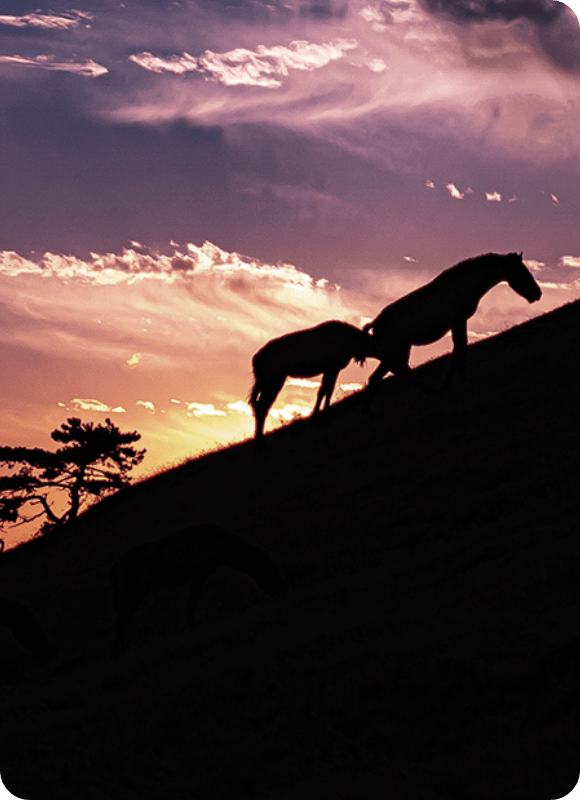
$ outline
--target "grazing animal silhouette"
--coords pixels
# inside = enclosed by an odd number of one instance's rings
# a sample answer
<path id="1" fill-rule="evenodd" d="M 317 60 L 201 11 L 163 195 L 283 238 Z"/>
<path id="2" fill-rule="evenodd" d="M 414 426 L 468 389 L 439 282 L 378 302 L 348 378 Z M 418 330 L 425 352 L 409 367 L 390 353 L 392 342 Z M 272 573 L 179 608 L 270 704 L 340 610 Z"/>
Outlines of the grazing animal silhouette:
<path id="1" fill-rule="evenodd" d="M 288 377 L 305 378 L 323 374 L 312 416 L 316 415 L 321 411 L 322 403 L 326 399 L 324 410 L 328 409 L 339 372 L 353 359 L 362 366 L 368 354 L 369 335 L 344 321 L 328 321 L 311 328 L 294 332 L 271 340 L 253 356 L 252 364 L 255 381 L 249 398 L 255 417 L 255 441 L 258 446 L 262 446 L 264 424 L 269 411 Z"/>
<path id="2" fill-rule="evenodd" d="M 41 657 L 50 655 L 51 649 L 47 639 L 35 617 L 26 606 L 19 602 L 0 597 L 0 624 L 9 628 L 14 638 L 24 647 L 36 656 Z"/>
<path id="3" fill-rule="evenodd" d="M 204 581 L 220 567 L 225 566 L 241 571 L 252 577 L 260 588 L 272 597 L 286 593 L 286 586 L 278 570 L 266 552 L 247 543 L 242 539 L 214 525 L 205 524 L 192 526 L 174 535 L 132 547 L 113 566 L 111 575 L 113 586 L 113 605 L 116 615 L 114 640 L 111 657 L 115 659 L 125 651 L 125 633 L 129 623 L 143 600 L 152 590 L 171 590 L 189 583 L 190 587 L 187 604 L 186 625 L 191 626 Z"/>
<path id="4" fill-rule="evenodd" d="M 513 290 L 532 303 L 541 297 L 541 289 L 523 262 L 523 253 L 496 254 L 488 253 L 459 263 L 443 272 L 432 281 L 389 305 L 370 323 L 362 329 L 368 332 L 372 330 L 370 355 L 379 359 L 381 363 L 370 377 L 365 393 L 367 411 L 372 397 L 379 388 L 383 378 L 389 371 L 424 388 L 428 388 L 412 372 L 408 363 L 411 346 L 433 343 L 451 330 L 453 341 L 453 355 L 446 382 L 450 383 L 454 373 L 464 374 L 467 343 L 467 321 L 476 311 L 480 298 L 497 284 L 505 280 Z"/>

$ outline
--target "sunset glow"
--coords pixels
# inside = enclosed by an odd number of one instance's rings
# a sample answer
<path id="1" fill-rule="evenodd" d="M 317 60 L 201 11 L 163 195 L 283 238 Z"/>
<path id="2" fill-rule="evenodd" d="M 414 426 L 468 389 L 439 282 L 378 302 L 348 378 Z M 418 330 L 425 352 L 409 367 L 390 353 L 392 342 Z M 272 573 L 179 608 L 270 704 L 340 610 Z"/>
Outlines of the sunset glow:
<path id="1" fill-rule="evenodd" d="M 74 5 L 7 2 L 0 17 L 0 89 L 3 106 L 1 177 L 6 207 L 0 217 L 1 357 L 4 377 L 0 418 L 3 444 L 51 448 L 49 433 L 71 415 L 102 422 L 108 415 L 122 430 L 139 430 L 147 452 L 140 475 L 253 434 L 249 402 L 252 354 L 274 337 L 333 318 L 363 326 L 388 303 L 423 284 L 450 265 L 480 253 L 520 251 L 544 292 L 532 309 L 504 284 L 489 292 L 469 326 L 472 342 L 579 297 L 580 26 L 572 11 L 560 3 L 537 5 L 419 1 L 262 4 L 243 0 L 237 5 L 134 1 L 116 4 L 83 1 Z M 320 382 L 297 378 L 287 383 L 270 414 L 267 430 L 310 412 Z M 363 386 L 376 360 L 361 368 L 352 363 L 339 377 L 335 399 Z M 412 364 L 452 348 L 450 338 L 413 352 Z"/>

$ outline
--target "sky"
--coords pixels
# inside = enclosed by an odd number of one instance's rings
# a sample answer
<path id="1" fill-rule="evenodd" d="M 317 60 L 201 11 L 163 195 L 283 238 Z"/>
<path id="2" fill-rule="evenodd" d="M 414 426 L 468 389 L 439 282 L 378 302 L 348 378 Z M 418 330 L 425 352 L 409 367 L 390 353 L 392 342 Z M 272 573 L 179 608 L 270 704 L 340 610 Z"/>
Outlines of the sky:
<path id="1" fill-rule="evenodd" d="M 50 5 L 0 0 L 0 356 L 3 379 L 0 402 L 2 444 L 53 448 L 49 433 L 71 416 L 102 423 L 108 416 L 123 430 L 139 430 L 147 452 L 140 475 L 253 434 L 247 399 L 252 384 L 251 357 L 269 339 L 331 318 L 364 325 L 387 304 L 458 262 L 485 252 L 522 252 L 544 295 L 533 307 L 503 284 L 488 293 L 469 325 L 471 342 L 580 297 L 580 24 L 570 8 L 553 0 L 222 0 L 177 1 L 51 0 Z M 269 428 L 310 410 L 316 395 L 315 380 L 285 387 L 269 419 Z M 340 375 L 336 399 L 364 385 L 376 361 L 362 369 L 354 364 Z M 449 338 L 429 348 L 415 348 L 412 364 L 451 349 Z"/>

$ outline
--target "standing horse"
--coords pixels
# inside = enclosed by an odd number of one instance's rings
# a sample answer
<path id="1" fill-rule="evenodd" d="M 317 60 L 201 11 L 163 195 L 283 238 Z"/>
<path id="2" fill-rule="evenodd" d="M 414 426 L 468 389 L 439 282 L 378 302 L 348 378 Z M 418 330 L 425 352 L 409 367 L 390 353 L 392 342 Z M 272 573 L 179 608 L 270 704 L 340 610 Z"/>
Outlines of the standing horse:
<path id="1" fill-rule="evenodd" d="M 459 263 L 446 270 L 429 283 L 387 306 L 373 321 L 364 327 L 364 331 L 373 331 L 370 355 L 379 359 L 381 363 L 371 376 L 365 391 L 367 409 L 371 398 L 379 388 L 383 378 L 389 371 L 422 387 L 427 388 L 412 372 L 408 363 L 411 346 L 431 344 L 451 330 L 453 342 L 453 355 L 447 378 L 448 385 L 455 371 L 464 374 L 467 343 L 467 320 L 476 312 L 479 301 L 496 284 L 506 280 L 512 289 L 531 303 L 540 299 L 542 291 L 522 260 L 523 253 L 496 254 L 489 253 Z"/>
<path id="2" fill-rule="evenodd" d="M 369 338 L 367 333 L 347 323 L 340 321 L 328 321 L 314 327 L 285 335 L 270 341 L 253 356 L 252 364 L 255 380 L 249 400 L 255 415 L 255 439 L 258 446 L 263 445 L 263 428 L 268 413 L 288 377 L 307 378 L 323 374 L 312 416 L 317 415 L 321 410 L 323 400 L 326 399 L 324 410 L 328 409 L 339 372 L 353 359 L 362 366 L 368 354 Z"/>
<path id="3" fill-rule="evenodd" d="M 286 594 L 286 586 L 277 568 L 265 551 L 250 545 L 240 538 L 214 525 L 203 524 L 191 526 L 171 536 L 132 547 L 114 564 L 111 575 L 113 590 L 113 605 L 115 613 L 115 634 L 111 657 L 116 659 L 124 652 L 126 628 L 141 603 L 152 590 L 170 590 L 189 584 L 189 594 L 187 603 L 186 626 L 191 627 L 203 584 L 207 578 L 223 566 L 238 570 L 252 577 L 260 588 L 271 597 Z"/>

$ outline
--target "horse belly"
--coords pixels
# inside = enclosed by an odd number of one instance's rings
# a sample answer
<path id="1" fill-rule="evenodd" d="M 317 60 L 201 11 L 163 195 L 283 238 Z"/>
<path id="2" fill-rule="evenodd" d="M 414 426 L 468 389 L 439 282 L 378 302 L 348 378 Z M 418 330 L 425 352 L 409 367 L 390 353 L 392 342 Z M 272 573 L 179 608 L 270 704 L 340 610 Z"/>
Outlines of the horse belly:
<path id="1" fill-rule="evenodd" d="M 432 344 L 445 336 L 451 329 L 451 327 L 447 325 L 434 325 L 417 331 L 417 332 L 412 338 L 411 343 L 412 345 L 421 346 Z"/>
<path id="2" fill-rule="evenodd" d="M 433 343 L 445 335 L 451 326 L 438 320 L 426 319 L 424 315 L 402 313 L 391 317 L 375 327 L 373 334 L 380 346 L 382 351 L 386 350 L 397 352 L 407 349 L 414 345 L 425 345 Z"/>
<path id="3" fill-rule="evenodd" d="M 309 378 L 317 376 L 323 373 L 324 369 L 319 363 L 311 364 L 304 362 L 300 362 L 292 365 L 291 369 L 288 372 L 288 377 L 297 378 Z"/>
<path id="4" fill-rule="evenodd" d="M 412 302 L 402 303 L 397 312 L 389 321 L 389 328 L 391 333 L 384 333 L 383 338 L 388 337 L 399 343 L 401 347 L 419 346 L 431 344 L 442 338 L 452 327 L 452 320 L 446 303 L 430 302 L 426 309 L 424 304 L 425 296 L 421 295 L 415 299 L 422 301 L 418 303 Z"/>

